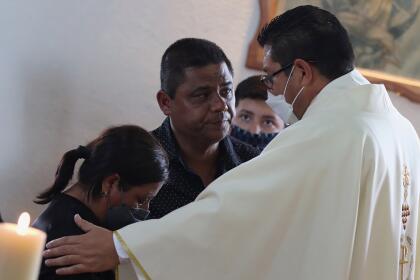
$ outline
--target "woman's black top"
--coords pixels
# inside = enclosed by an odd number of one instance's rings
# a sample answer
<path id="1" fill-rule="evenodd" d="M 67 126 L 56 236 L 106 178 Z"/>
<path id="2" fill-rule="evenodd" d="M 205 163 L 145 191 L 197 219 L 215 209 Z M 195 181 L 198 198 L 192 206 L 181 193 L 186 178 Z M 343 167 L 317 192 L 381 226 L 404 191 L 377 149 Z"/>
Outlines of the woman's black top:
<path id="1" fill-rule="evenodd" d="M 101 224 L 93 212 L 87 206 L 77 199 L 71 196 L 64 194 L 60 194 L 59 196 L 51 201 L 49 205 L 33 223 L 33 227 L 37 228 L 43 231 L 47 234 L 47 242 L 64 236 L 75 235 L 79 235 L 85 233 L 74 223 L 74 215 L 79 214 L 84 219 L 101 227 Z M 76 280 L 80 279 L 87 280 L 95 280 L 99 279 L 104 280 L 114 280 L 115 278 L 114 271 L 109 271 L 98 273 L 89 273 L 67 276 L 62 276 L 56 275 L 55 270 L 59 267 L 47 267 L 45 264 L 45 259 L 43 259 L 39 276 L 39 280 L 62 279 L 67 279 Z"/>

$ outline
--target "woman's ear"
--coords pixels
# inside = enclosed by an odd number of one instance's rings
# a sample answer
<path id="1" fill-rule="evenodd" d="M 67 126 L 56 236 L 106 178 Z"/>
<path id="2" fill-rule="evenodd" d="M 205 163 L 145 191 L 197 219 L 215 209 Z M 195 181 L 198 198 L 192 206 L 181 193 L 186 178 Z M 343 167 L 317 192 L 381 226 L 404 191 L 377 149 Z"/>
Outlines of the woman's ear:
<path id="1" fill-rule="evenodd" d="M 165 116 L 169 116 L 171 115 L 172 99 L 167 93 L 162 90 L 161 90 L 157 93 L 156 98 L 158 103 L 161 110 L 164 114 Z"/>
<path id="2" fill-rule="evenodd" d="M 110 195 L 111 191 L 115 190 L 119 190 L 120 176 L 117 174 L 114 174 L 107 176 L 103 179 L 102 183 L 101 192 L 104 196 Z"/>
<path id="3" fill-rule="evenodd" d="M 301 74 L 301 85 L 306 87 L 307 86 L 311 84 L 313 79 L 313 70 L 310 64 L 306 61 L 302 59 L 296 59 L 295 62 L 295 68 L 299 69 Z"/>

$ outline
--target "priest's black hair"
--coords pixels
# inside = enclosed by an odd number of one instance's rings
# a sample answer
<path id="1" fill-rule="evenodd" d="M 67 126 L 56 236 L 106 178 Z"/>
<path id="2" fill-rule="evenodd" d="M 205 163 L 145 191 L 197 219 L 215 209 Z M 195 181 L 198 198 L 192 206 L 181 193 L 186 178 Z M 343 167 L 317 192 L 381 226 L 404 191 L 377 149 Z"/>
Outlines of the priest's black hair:
<path id="1" fill-rule="evenodd" d="M 120 186 L 124 192 L 133 186 L 138 186 L 143 184 L 159 182 L 164 182 L 168 176 L 168 161 L 166 153 L 163 149 L 158 141 L 148 132 L 140 127 L 132 125 L 123 125 L 125 126 L 112 127 L 105 130 L 99 137 L 92 141 L 85 147 L 81 146 L 65 153 L 58 167 L 55 175 L 55 179 L 52 185 L 37 196 L 35 203 L 42 204 L 48 203 L 63 191 L 68 185 L 73 176 L 76 162 L 80 159 L 85 159 L 80 167 L 78 174 L 78 181 L 88 189 L 86 190 L 90 197 L 94 198 L 100 196 L 102 189 L 102 183 L 105 178 L 113 174 L 118 174 L 122 183 Z"/>
<path id="2" fill-rule="evenodd" d="M 294 8 L 276 17 L 269 23 L 262 28 L 258 37 L 258 41 L 261 46 L 269 45 L 272 48 L 271 55 L 272 60 L 279 63 L 283 66 L 293 63 L 294 60 L 300 58 L 306 60 L 311 60 L 322 75 L 331 80 L 343 75 L 353 70 L 354 66 L 354 52 L 347 32 L 337 18 L 329 12 L 314 6 L 307 5 Z M 285 72 L 290 74 L 290 68 Z"/>

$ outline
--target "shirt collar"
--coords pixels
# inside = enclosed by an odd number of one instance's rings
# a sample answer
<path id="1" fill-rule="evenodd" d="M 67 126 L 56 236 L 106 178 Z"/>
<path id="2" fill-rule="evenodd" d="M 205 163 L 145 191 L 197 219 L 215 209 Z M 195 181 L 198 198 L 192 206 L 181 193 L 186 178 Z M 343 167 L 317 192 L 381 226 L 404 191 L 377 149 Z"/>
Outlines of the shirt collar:
<path id="1" fill-rule="evenodd" d="M 177 159 L 179 154 L 179 149 L 175 136 L 173 135 L 173 131 L 172 131 L 169 117 L 167 117 L 163 122 L 160 128 L 161 140 L 162 138 L 161 144 L 167 153 L 169 158 L 169 160 Z"/>
<path id="2" fill-rule="evenodd" d="M 160 142 L 166 151 L 170 160 L 179 160 L 185 167 L 185 164 L 181 156 L 180 149 L 178 145 L 174 134 L 172 130 L 169 116 L 164 121 L 161 126 L 161 137 L 166 140 Z M 230 136 L 226 136 L 226 137 L 222 139 L 219 143 L 219 160 L 225 163 L 233 164 L 233 166 L 238 166 L 241 162 L 239 157 L 236 153 L 233 146 Z"/>

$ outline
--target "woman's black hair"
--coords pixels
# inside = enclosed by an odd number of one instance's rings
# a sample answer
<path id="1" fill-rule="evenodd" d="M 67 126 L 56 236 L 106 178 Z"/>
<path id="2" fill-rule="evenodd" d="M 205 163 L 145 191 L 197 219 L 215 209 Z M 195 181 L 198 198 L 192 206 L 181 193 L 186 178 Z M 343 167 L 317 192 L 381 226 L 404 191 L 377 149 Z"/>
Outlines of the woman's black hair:
<path id="1" fill-rule="evenodd" d="M 73 176 L 76 162 L 80 159 L 85 159 L 79 170 L 78 179 L 80 183 L 88 188 L 86 191 L 90 197 L 94 198 L 99 197 L 101 193 L 102 181 L 108 176 L 115 174 L 120 175 L 120 186 L 123 191 L 126 191 L 132 187 L 150 183 L 167 181 L 168 173 L 168 161 L 167 156 L 160 144 L 152 135 L 142 128 L 134 125 L 123 125 L 125 126 L 112 127 L 107 129 L 97 138 L 91 142 L 85 147 L 81 146 L 65 153 L 57 169 L 54 182 L 51 187 L 40 193 L 35 201 L 38 204 L 44 204 L 48 203 L 63 191 L 68 185 Z"/>

